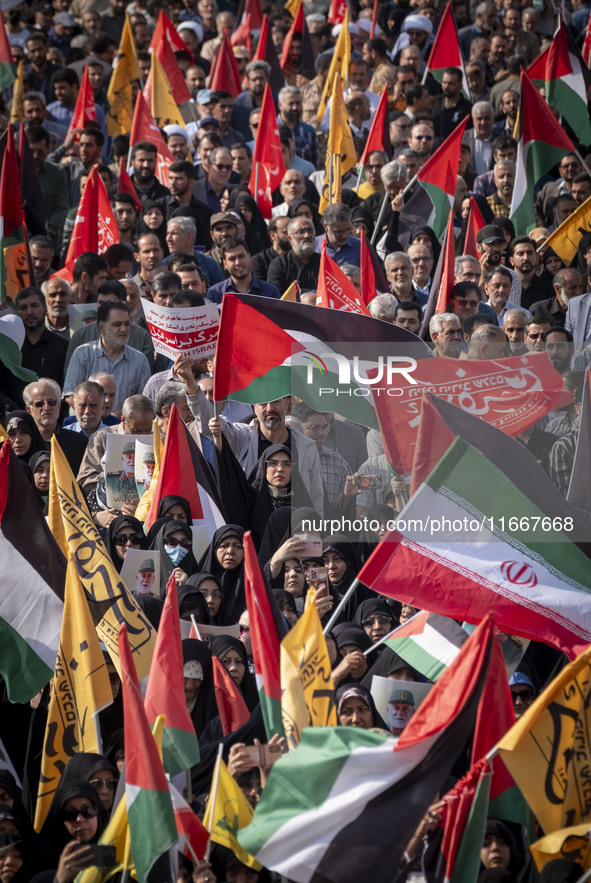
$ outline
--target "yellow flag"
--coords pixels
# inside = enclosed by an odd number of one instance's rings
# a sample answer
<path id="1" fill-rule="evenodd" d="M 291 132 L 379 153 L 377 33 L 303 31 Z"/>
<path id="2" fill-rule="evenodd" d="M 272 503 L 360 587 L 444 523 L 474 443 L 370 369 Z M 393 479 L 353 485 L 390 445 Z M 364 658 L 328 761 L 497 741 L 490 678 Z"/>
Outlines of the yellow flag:
<path id="1" fill-rule="evenodd" d="M 131 130 L 133 111 L 133 92 L 132 81 L 141 79 L 141 72 L 139 66 L 135 44 L 133 39 L 129 16 L 126 15 L 115 66 L 107 92 L 108 105 L 107 126 L 107 131 L 110 136 L 114 137 L 119 134 L 128 134 Z"/>
<path id="2" fill-rule="evenodd" d="M 153 443 L 155 462 L 155 466 L 151 482 L 149 487 L 141 497 L 135 512 L 135 517 L 144 522 L 148 516 L 152 502 L 154 490 L 156 488 L 160 467 L 163 449 L 161 432 L 156 419 L 153 422 Z"/>
<path id="3" fill-rule="evenodd" d="M 25 93 L 24 84 L 24 61 L 22 58 L 17 65 L 17 77 L 13 86 L 13 93 L 11 110 L 10 123 L 16 123 L 22 121 L 24 116 L 23 107 L 23 98 Z"/>
<path id="4" fill-rule="evenodd" d="M 591 645 L 582 655 L 565 667 L 496 746 L 504 762 L 534 813 L 544 831 L 552 832 L 582 822 L 585 813 L 589 819 L 589 772 L 591 765 Z"/>
<path id="5" fill-rule="evenodd" d="M 298 302 L 298 285 L 295 280 L 286 290 L 282 296 L 281 295 L 281 300 L 293 302 Z"/>
<path id="6" fill-rule="evenodd" d="M 98 636 L 105 645 L 117 670 L 121 675 L 118 648 L 118 635 L 120 624 L 126 622 L 128 630 L 128 637 L 140 681 L 148 675 L 155 643 L 155 633 L 149 621 L 123 583 L 112 562 L 90 515 L 83 496 L 59 445 L 54 437 L 51 442 L 51 457 L 66 542 L 74 557 L 80 579 L 86 591 L 91 609 L 96 611 L 95 619 Z"/>
<path id="7" fill-rule="evenodd" d="M 330 114 L 330 128 L 326 156 L 325 177 L 318 211 L 323 214 L 328 205 L 341 201 L 342 177 L 356 164 L 356 155 L 353 138 L 345 110 L 342 89 L 339 78 L 335 77 L 333 84 L 331 109 Z"/>
<path id="8" fill-rule="evenodd" d="M 533 843 L 529 847 L 539 872 L 551 861 L 557 859 L 565 859 L 578 862 L 584 871 L 591 868 L 591 823 L 587 822 L 554 832 Z"/>
<path id="9" fill-rule="evenodd" d="M 349 69 L 351 61 L 351 42 L 349 30 L 349 14 L 347 5 L 341 29 L 338 35 L 317 113 L 317 120 L 322 123 L 325 113 L 329 95 L 333 94 L 334 79 L 340 80 L 341 91 L 347 88 L 348 83 Z"/>
<path id="10" fill-rule="evenodd" d="M 545 246 L 550 246 L 567 266 L 571 263 L 577 251 L 582 236 L 591 231 L 591 197 L 589 197 L 553 232 L 545 242 Z"/>
<path id="11" fill-rule="evenodd" d="M 80 752 L 100 753 L 101 747 L 98 736 L 96 714 L 112 703 L 113 697 L 107 667 L 99 642 L 84 591 L 72 555 L 70 555 L 67 568 L 62 626 L 48 714 L 35 819 L 36 830 L 40 830 L 65 765 L 71 757 Z"/>
<path id="12" fill-rule="evenodd" d="M 218 757 L 212 780 L 212 789 L 203 821 L 204 826 L 210 831 L 210 839 L 214 842 L 222 845 L 233 851 L 242 863 L 256 870 L 260 870 L 262 866 L 240 846 L 236 836 L 239 830 L 250 824 L 254 814 L 253 809 L 236 782 L 229 772 L 226 765 L 222 759 Z"/>
<path id="13" fill-rule="evenodd" d="M 29 271 L 29 265 L 27 252 L 27 248 L 24 242 L 20 242 L 3 248 L 3 252 L 5 271 L 5 293 L 11 300 L 15 301 L 17 294 L 21 291 L 23 287 L 28 287 L 34 282 Z"/>
<path id="14" fill-rule="evenodd" d="M 117 863 L 115 867 L 107 868 L 90 867 L 76 876 L 76 883 L 104 883 L 129 868 L 131 879 L 137 879 L 133 863 L 128 846 L 129 842 L 126 798 L 125 793 L 114 810 L 108 824 L 99 840 L 99 844 L 115 846 Z"/>
<path id="15" fill-rule="evenodd" d="M 287 0 L 283 8 L 291 15 L 294 20 L 299 10 L 299 8 L 303 0 Z"/>
<path id="16" fill-rule="evenodd" d="M 328 651 L 315 601 L 315 591 L 312 587 L 307 593 L 304 613 L 295 625 L 282 640 L 280 658 L 281 666 L 282 718 L 286 737 L 291 748 L 295 748 L 299 742 L 303 728 L 309 726 L 337 726 L 334 688 Z"/>
<path id="17" fill-rule="evenodd" d="M 170 84 L 163 68 L 154 51 L 151 56 L 151 113 L 160 129 L 169 124 L 177 124 L 184 127 L 185 122 L 173 96 Z"/>
<path id="18" fill-rule="evenodd" d="M 8 439 L 8 435 L 6 431 L 2 425 L 0 425 L 0 441 L 4 441 L 4 440 Z"/>

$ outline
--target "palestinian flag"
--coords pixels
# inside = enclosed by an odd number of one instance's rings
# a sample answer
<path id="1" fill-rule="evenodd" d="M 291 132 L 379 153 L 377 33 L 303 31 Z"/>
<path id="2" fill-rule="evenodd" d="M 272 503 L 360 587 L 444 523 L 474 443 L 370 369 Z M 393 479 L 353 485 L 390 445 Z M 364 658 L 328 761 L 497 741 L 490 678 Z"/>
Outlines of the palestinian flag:
<path id="1" fill-rule="evenodd" d="M 465 98 L 473 100 L 467 79 L 452 3 L 448 1 L 442 16 L 432 45 L 423 80 L 424 82 L 428 72 L 441 84 L 444 70 L 450 67 L 458 68 L 462 73 L 462 92 Z"/>
<path id="2" fill-rule="evenodd" d="M 470 195 L 469 199 L 470 205 L 466 226 L 463 250 L 464 255 L 468 255 L 480 260 L 480 251 L 477 244 L 476 238 L 479 231 L 485 226 L 485 222 L 479 207 L 473 195 Z"/>
<path id="3" fill-rule="evenodd" d="M 521 78 L 521 98 L 516 137 L 518 141 L 517 164 L 515 183 L 510 212 L 510 218 L 514 225 L 517 235 L 525 235 L 536 226 L 534 210 L 534 188 L 538 181 L 567 153 L 575 151 L 574 145 L 555 118 L 526 73 L 522 69 Z"/>
<path id="4" fill-rule="evenodd" d="M 273 400 L 293 393 L 321 411 L 335 411 L 354 422 L 378 428 L 375 412 L 363 386 L 353 377 L 340 379 L 340 363 L 357 357 L 359 370 L 375 368 L 380 355 L 386 357 L 391 354 L 419 359 L 431 356 L 430 350 L 409 331 L 370 317 L 298 303 L 226 292 L 223 299 L 218 338 L 214 393 L 215 402 L 230 398 L 253 404 Z"/>
<path id="5" fill-rule="evenodd" d="M 17 76 L 16 68 L 13 62 L 13 57 L 6 33 L 3 17 L 0 17 L 0 91 L 2 91 L 12 84 L 16 80 Z"/>
<path id="6" fill-rule="evenodd" d="M 582 50 L 582 56 L 585 63 L 588 67 L 591 66 L 591 12 L 585 29 L 585 35 Z"/>
<path id="7" fill-rule="evenodd" d="M 165 719 L 162 744 L 163 762 L 166 772 L 172 776 L 187 770 L 199 762 L 200 758 L 199 746 L 191 718 L 187 709 L 184 690 L 183 657 L 176 581 L 171 574 L 159 624 L 144 703 L 147 719 L 150 725 L 154 725 L 159 715 L 163 715 Z"/>
<path id="8" fill-rule="evenodd" d="M 585 63 L 569 29 L 560 16 L 558 27 L 548 53 L 545 74 L 546 97 L 548 104 L 562 115 L 582 144 L 591 145 L 591 123 L 587 98 L 588 91 L 591 85 L 591 72 Z"/>
<path id="9" fill-rule="evenodd" d="M 545 85 L 547 60 L 551 44 L 550 42 L 531 63 L 527 69 L 527 73 L 533 84 L 538 88 Z"/>
<path id="10" fill-rule="evenodd" d="M 437 238 L 441 237 L 445 230 L 448 220 L 449 212 L 452 207 L 457 184 L 462 137 L 468 120 L 467 116 L 443 142 L 419 170 L 416 176 L 423 188 L 427 192 L 433 207 L 430 217 L 423 222 L 432 227 Z"/>
<path id="11" fill-rule="evenodd" d="M 12 453 L 10 441 L 4 441 L 0 450 L 0 571 L 3 575 L 0 597 L 0 673 L 7 686 L 8 697 L 11 702 L 26 703 L 47 684 L 53 675 L 60 639 L 66 571 L 66 562 L 50 533 L 38 502 L 22 468 Z"/>
<path id="12" fill-rule="evenodd" d="M 401 602 L 474 623 L 490 612 L 503 632 L 551 644 L 572 658 L 591 642 L 591 589 L 589 583 L 588 521 L 567 503 L 525 447 L 502 431 L 446 402 L 432 397 L 433 405 L 439 416 L 439 425 L 434 421 L 434 433 L 453 433 L 454 441 L 424 480 L 397 519 L 398 532 L 392 531 L 376 549 L 358 575 L 359 582 Z"/>
<path id="13" fill-rule="evenodd" d="M 426 697 L 398 739 L 352 727 L 307 727 L 297 748 L 274 765 L 250 826 L 239 833 L 239 842 L 265 866 L 299 883 L 356 883 L 361 878 L 377 883 L 391 883 L 408 841 L 471 734 L 486 673 L 495 626 L 489 616 L 466 642 L 462 651 Z"/>
<path id="14" fill-rule="evenodd" d="M 468 637 L 467 633 L 452 619 L 425 610 L 417 614 L 405 623 L 392 631 L 383 642 L 413 668 L 432 681 L 436 681 L 457 656 Z"/>
<path id="15" fill-rule="evenodd" d="M 128 819 L 132 855 L 139 883 L 146 883 L 150 870 L 157 860 L 176 844 L 178 839 L 174 813 L 168 785 L 156 743 L 149 726 L 144 709 L 140 687 L 127 636 L 127 625 L 122 623 L 118 636 L 119 654 L 121 664 L 124 713 L 125 759 L 125 783 Z"/>
<path id="16" fill-rule="evenodd" d="M 209 837 L 207 830 L 180 793 L 170 781 L 169 788 L 179 840 L 178 850 L 187 858 L 195 862 L 204 860 L 205 853 Z"/>
<path id="17" fill-rule="evenodd" d="M 283 729 L 281 709 L 280 642 L 287 632 L 287 627 L 273 596 L 266 586 L 249 531 L 244 536 L 244 570 L 246 602 L 249 616 L 251 641 L 256 680 L 266 732 L 269 739 L 276 733 L 283 735 Z"/>

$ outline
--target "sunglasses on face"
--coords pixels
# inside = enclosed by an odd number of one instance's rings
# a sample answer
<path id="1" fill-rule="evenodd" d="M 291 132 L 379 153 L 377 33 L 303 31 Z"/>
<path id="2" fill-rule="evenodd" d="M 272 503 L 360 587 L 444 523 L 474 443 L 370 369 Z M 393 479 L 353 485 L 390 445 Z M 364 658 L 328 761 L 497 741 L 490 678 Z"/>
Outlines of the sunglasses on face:
<path id="1" fill-rule="evenodd" d="M 98 816 L 98 808 L 90 804 L 88 804 L 79 809 L 72 807 L 66 807 L 62 813 L 62 817 L 65 822 L 75 822 L 78 817 L 81 816 L 85 819 L 89 819 Z"/>
<path id="2" fill-rule="evenodd" d="M 93 786 L 97 790 L 101 788 L 107 788 L 112 791 L 116 789 L 118 781 L 114 779 L 108 780 L 91 780 L 89 784 Z"/>
<path id="3" fill-rule="evenodd" d="M 142 542 L 143 536 L 141 533 L 134 533 L 129 535 L 123 534 L 118 534 L 113 537 L 113 543 L 118 546 L 125 546 L 129 542 L 133 545 L 138 545 Z"/>
<path id="4" fill-rule="evenodd" d="M 192 544 L 190 540 L 186 539 L 181 540 L 171 537 L 165 537 L 164 540 L 165 545 L 175 548 L 180 545 L 183 549 L 188 550 L 192 549 Z"/>
<path id="5" fill-rule="evenodd" d="M 33 408 L 41 410 L 44 404 L 51 408 L 55 407 L 59 404 L 57 400 L 53 399 L 46 399 L 40 400 L 32 403 Z"/>

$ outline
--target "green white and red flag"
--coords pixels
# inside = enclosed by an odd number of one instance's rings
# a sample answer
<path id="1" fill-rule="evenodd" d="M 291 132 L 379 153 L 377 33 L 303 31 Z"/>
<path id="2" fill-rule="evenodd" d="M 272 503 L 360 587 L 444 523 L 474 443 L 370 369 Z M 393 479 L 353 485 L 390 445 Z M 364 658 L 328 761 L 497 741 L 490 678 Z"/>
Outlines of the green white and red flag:
<path id="1" fill-rule="evenodd" d="M 424 83 L 428 72 L 441 84 L 444 70 L 450 67 L 458 68 L 462 73 L 462 90 L 464 97 L 470 100 L 472 98 L 466 74 L 452 3 L 448 1 L 443 13 L 432 45 L 423 80 Z"/>
<path id="2" fill-rule="evenodd" d="M 527 74 L 522 70 L 521 77 L 521 95 L 517 131 L 518 145 L 515 182 L 510 212 L 510 218 L 514 225 L 517 235 L 527 235 L 536 225 L 534 206 L 534 189 L 537 182 L 568 153 L 574 152 L 575 148 L 571 140 L 557 121 Z"/>
<path id="3" fill-rule="evenodd" d="M 256 680 L 265 727 L 269 740 L 274 734 L 284 735 L 281 710 L 280 643 L 287 632 L 287 628 L 272 594 L 268 589 L 261 571 L 250 533 L 244 534 L 244 573 L 246 602 L 249 615 L 251 643 Z"/>
<path id="4" fill-rule="evenodd" d="M 587 97 L 591 82 L 591 73 L 580 52 L 568 27 L 560 15 L 558 26 L 548 52 L 545 75 L 546 97 L 549 106 L 561 114 L 573 131 L 580 142 L 587 145 L 591 143 L 591 125 Z"/>
<path id="5" fill-rule="evenodd" d="M 423 610 L 395 629 L 383 640 L 386 645 L 419 673 L 433 681 L 438 679 L 457 656 L 469 635 L 453 619 Z"/>
<path id="6" fill-rule="evenodd" d="M 436 237 L 440 238 L 446 228 L 450 209 L 452 208 L 457 185 L 462 137 L 468 120 L 467 116 L 443 142 L 419 170 L 416 176 L 423 188 L 427 193 L 433 205 L 433 210 L 426 222 L 434 230 Z"/>
<path id="7" fill-rule="evenodd" d="M 13 83 L 17 78 L 17 71 L 14 63 L 12 54 L 5 28 L 3 17 L 0 17 L 0 91 L 5 89 Z"/>
<path id="8" fill-rule="evenodd" d="M 466 224 L 466 229 L 464 243 L 464 254 L 471 256 L 479 260 L 480 258 L 480 251 L 477 244 L 476 238 L 479 231 L 485 226 L 485 222 L 474 196 L 470 194 L 469 201 L 470 203 L 469 212 Z"/>
<path id="9" fill-rule="evenodd" d="M 193 723 L 187 709 L 184 689 L 183 660 L 176 580 L 171 574 L 159 624 L 144 703 L 148 723 L 153 726 L 160 714 L 165 717 L 162 744 L 163 764 L 166 771 L 171 777 L 187 770 L 199 762 L 200 758 L 199 746 Z"/>
<path id="10" fill-rule="evenodd" d="M 145 713 L 140 687 L 127 636 L 127 625 L 122 623 L 119 631 L 118 642 L 121 667 L 124 716 L 125 785 L 128 821 L 132 855 L 139 883 L 146 883 L 150 870 L 158 859 L 178 842 L 175 818 L 168 784 L 158 750 Z"/>

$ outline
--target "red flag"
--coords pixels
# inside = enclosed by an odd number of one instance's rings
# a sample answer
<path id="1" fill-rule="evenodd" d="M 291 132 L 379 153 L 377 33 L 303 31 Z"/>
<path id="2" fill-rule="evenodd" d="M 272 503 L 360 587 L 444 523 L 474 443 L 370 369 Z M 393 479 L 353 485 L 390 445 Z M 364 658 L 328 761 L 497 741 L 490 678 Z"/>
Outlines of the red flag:
<path id="1" fill-rule="evenodd" d="M 360 252 L 360 264 L 361 292 L 364 303 L 368 305 L 377 294 L 375 276 L 371 255 L 367 246 L 366 239 L 365 230 L 362 228 L 360 238 L 361 243 Z"/>
<path id="2" fill-rule="evenodd" d="M 60 277 L 71 281 L 74 265 L 78 257 L 82 254 L 89 251 L 101 254 L 120 239 L 115 219 L 107 192 L 103 181 L 98 171 L 98 165 L 94 165 L 91 170 L 80 201 L 66 257 L 64 268 L 57 273 Z"/>
<path id="3" fill-rule="evenodd" d="M 456 869 L 456 864 L 464 838 L 468 843 L 471 836 L 476 843 L 482 842 L 482 827 L 485 821 L 478 819 L 477 804 L 487 799 L 490 771 L 487 761 L 482 759 L 471 767 L 470 769 L 443 798 L 444 806 L 441 821 L 443 828 L 443 835 L 440 848 L 441 855 L 445 860 L 445 867 L 438 866 L 439 873 L 433 878 L 439 883 L 455 883 L 464 868 Z M 469 828 L 471 817 L 473 817 L 473 828 Z"/>
<path id="4" fill-rule="evenodd" d="M 183 657 L 176 579 L 171 575 L 167 587 L 167 591 L 158 629 L 144 702 L 148 722 L 153 726 L 159 715 L 165 715 L 162 749 L 165 770 L 172 776 L 188 769 L 200 761 L 200 753 L 194 726 L 187 708 L 184 690 Z"/>
<path id="5" fill-rule="evenodd" d="M 94 96 L 88 73 L 89 70 L 88 65 L 84 70 L 82 81 L 75 104 L 73 114 L 70 121 L 66 138 L 76 129 L 84 129 L 88 121 L 97 121 L 96 110 Z"/>
<path id="6" fill-rule="evenodd" d="M 585 32 L 585 36 L 582 48 L 582 56 L 585 63 L 587 67 L 591 68 L 591 12 L 589 18 L 586 28 Z"/>
<path id="7" fill-rule="evenodd" d="M 546 66 L 551 43 L 551 41 L 530 64 L 527 69 L 527 74 L 532 81 L 537 86 L 545 84 Z"/>
<path id="8" fill-rule="evenodd" d="M 165 141 L 150 111 L 142 92 L 138 91 L 134 112 L 130 137 L 130 146 L 134 146 L 138 141 L 149 141 L 157 147 L 157 155 L 156 176 L 160 183 L 168 187 L 168 169 L 173 160 Z"/>
<path id="9" fill-rule="evenodd" d="M 117 192 L 129 194 L 134 200 L 136 211 L 141 212 L 141 204 L 134 186 L 127 172 L 125 157 L 121 156 L 119 164 L 119 175 L 117 188 Z"/>
<path id="10" fill-rule="evenodd" d="M 213 70 L 211 75 L 210 90 L 215 91 L 222 90 L 228 92 L 234 99 L 242 92 L 239 72 L 235 57 L 233 53 L 228 30 L 225 29 L 223 38 L 217 53 L 213 66 Z"/>
<path id="11" fill-rule="evenodd" d="M 445 7 L 433 42 L 427 63 L 427 71 L 441 84 L 444 71 L 450 67 L 455 67 L 462 71 L 462 84 L 465 97 L 471 99 L 471 94 L 465 71 L 461 48 L 459 41 L 457 27 L 453 10 L 452 3 L 448 2 Z"/>
<path id="12" fill-rule="evenodd" d="M 371 40 L 375 36 L 375 32 L 377 23 L 377 13 L 379 2 L 379 0 L 374 0 L 373 8 L 372 13 L 371 25 L 369 37 Z"/>
<path id="13" fill-rule="evenodd" d="M 370 314 L 359 292 L 333 259 L 329 257 L 326 251 L 326 238 L 322 243 L 321 256 L 317 291 L 316 306 L 346 311 L 369 316 Z"/>
<path id="14" fill-rule="evenodd" d="M 149 49 L 157 52 L 162 43 L 166 40 L 173 52 L 182 51 L 191 54 L 187 46 L 164 11 L 160 11 Z"/>
<path id="15" fill-rule="evenodd" d="M 443 248 L 442 270 L 435 312 L 440 313 L 445 312 L 448 307 L 450 293 L 454 285 L 455 267 L 455 248 L 454 225 L 454 215 L 453 210 L 450 210 Z"/>
<path id="16" fill-rule="evenodd" d="M 174 101 L 179 105 L 190 100 L 191 96 L 189 91 L 183 74 L 175 55 L 172 47 L 168 39 L 163 39 L 159 41 L 154 49 L 156 56 L 164 69 L 171 88 Z"/>
<path id="17" fill-rule="evenodd" d="M 249 188 L 254 195 L 264 217 L 272 218 L 272 193 L 279 185 L 285 173 L 285 166 L 278 129 L 274 104 L 270 86 L 267 82 L 264 92 L 255 143 Z"/>
<path id="18" fill-rule="evenodd" d="M 259 0 L 240 0 L 236 14 L 236 22 L 241 25 L 249 14 L 250 15 L 251 23 L 251 29 L 254 31 L 259 31 L 262 25 L 263 17 Z"/>
<path id="19" fill-rule="evenodd" d="M 248 721 L 250 714 L 240 690 L 219 658 L 212 655 L 214 686 L 217 705 L 224 736 L 234 732 Z"/>
<path id="20" fill-rule="evenodd" d="M 285 78 L 279 60 L 275 46 L 269 35 L 269 17 L 265 14 L 262 18 L 262 23 L 256 50 L 251 61 L 260 60 L 266 61 L 271 67 L 271 75 L 269 83 L 272 91 L 277 92 L 285 85 Z"/>
<path id="21" fill-rule="evenodd" d="M 183 496 L 188 500 L 193 520 L 204 519 L 203 510 L 193 466 L 185 429 L 177 408 L 174 404 L 171 410 L 157 482 L 153 495 L 150 510 L 145 522 L 148 530 L 158 518 L 158 507 L 161 499 L 167 495 L 176 494 L 182 491 Z"/>
<path id="22" fill-rule="evenodd" d="M 469 214 L 467 219 L 464 246 L 464 254 L 468 255 L 480 260 L 480 252 L 476 240 L 477 233 L 486 225 L 484 219 L 473 195 L 469 196 L 470 203 Z"/>
<path id="23" fill-rule="evenodd" d="M 169 787 L 177 830 L 179 837 L 178 849 L 187 858 L 194 861 L 203 861 L 209 837 L 209 833 L 205 827 L 173 784 L 169 782 Z"/>
<path id="24" fill-rule="evenodd" d="M 233 33 L 231 39 L 231 43 L 233 47 L 238 46 L 246 46 L 250 54 L 252 57 L 252 23 L 250 13 L 247 13 L 243 21 Z"/>
<path id="25" fill-rule="evenodd" d="M 368 138 L 359 162 L 362 166 L 367 163 L 370 153 L 376 150 L 383 150 L 390 158 L 391 154 L 391 144 L 389 134 L 388 107 L 388 90 L 384 89 L 380 98 L 372 123 Z"/>
<path id="26" fill-rule="evenodd" d="M 251 642 L 255 673 L 267 735 L 270 739 L 275 733 L 284 734 L 281 713 L 280 642 L 287 632 L 287 628 L 281 616 L 274 598 L 268 590 L 262 575 L 250 533 L 244 534 L 244 571 L 245 593 L 250 626 Z"/>
<path id="27" fill-rule="evenodd" d="M 8 123 L 6 144 L 0 177 L 0 296 L 3 300 L 5 295 L 14 301 L 20 289 L 35 284 L 32 265 L 26 242 L 26 233 L 20 185 L 20 174 L 17 161 L 13 125 Z M 25 127 L 21 127 L 21 134 Z"/>
<path id="28" fill-rule="evenodd" d="M 346 8 L 347 10 L 347 0 L 331 0 L 331 2 L 328 14 L 328 22 L 333 25 L 337 25 L 342 23 L 344 19 Z"/>
<path id="29" fill-rule="evenodd" d="M 517 436 L 548 412 L 569 402 L 570 395 L 563 392 L 561 378 L 544 353 L 529 353 L 524 356 L 478 361 L 469 360 L 461 361 L 451 358 L 422 359 L 412 371 L 413 385 L 401 374 L 394 383 L 398 398 L 386 393 L 373 397 L 385 446 L 398 463 L 397 454 L 401 454 L 404 465 L 402 472 L 409 472 L 412 467 L 418 430 L 417 405 L 424 393 L 431 392 L 457 406 L 481 415 L 486 422 L 501 429 L 509 435 Z M 383 383 L 386 390 L 390 384 Z"/>
<path id="30" fill-rule="evenodd" d="M 302 47 L 301 54 L 301 59 L 298 73 L 312 80 L 315 75 L 313 50 L 304 14 L 303 2 L 301 2 L 292 24 L 285 38 L 280 61 L 281 68 L 286 72 L 291 69 L 289 59 L 292 43 L 295 35 L 300 35 Z"/>

